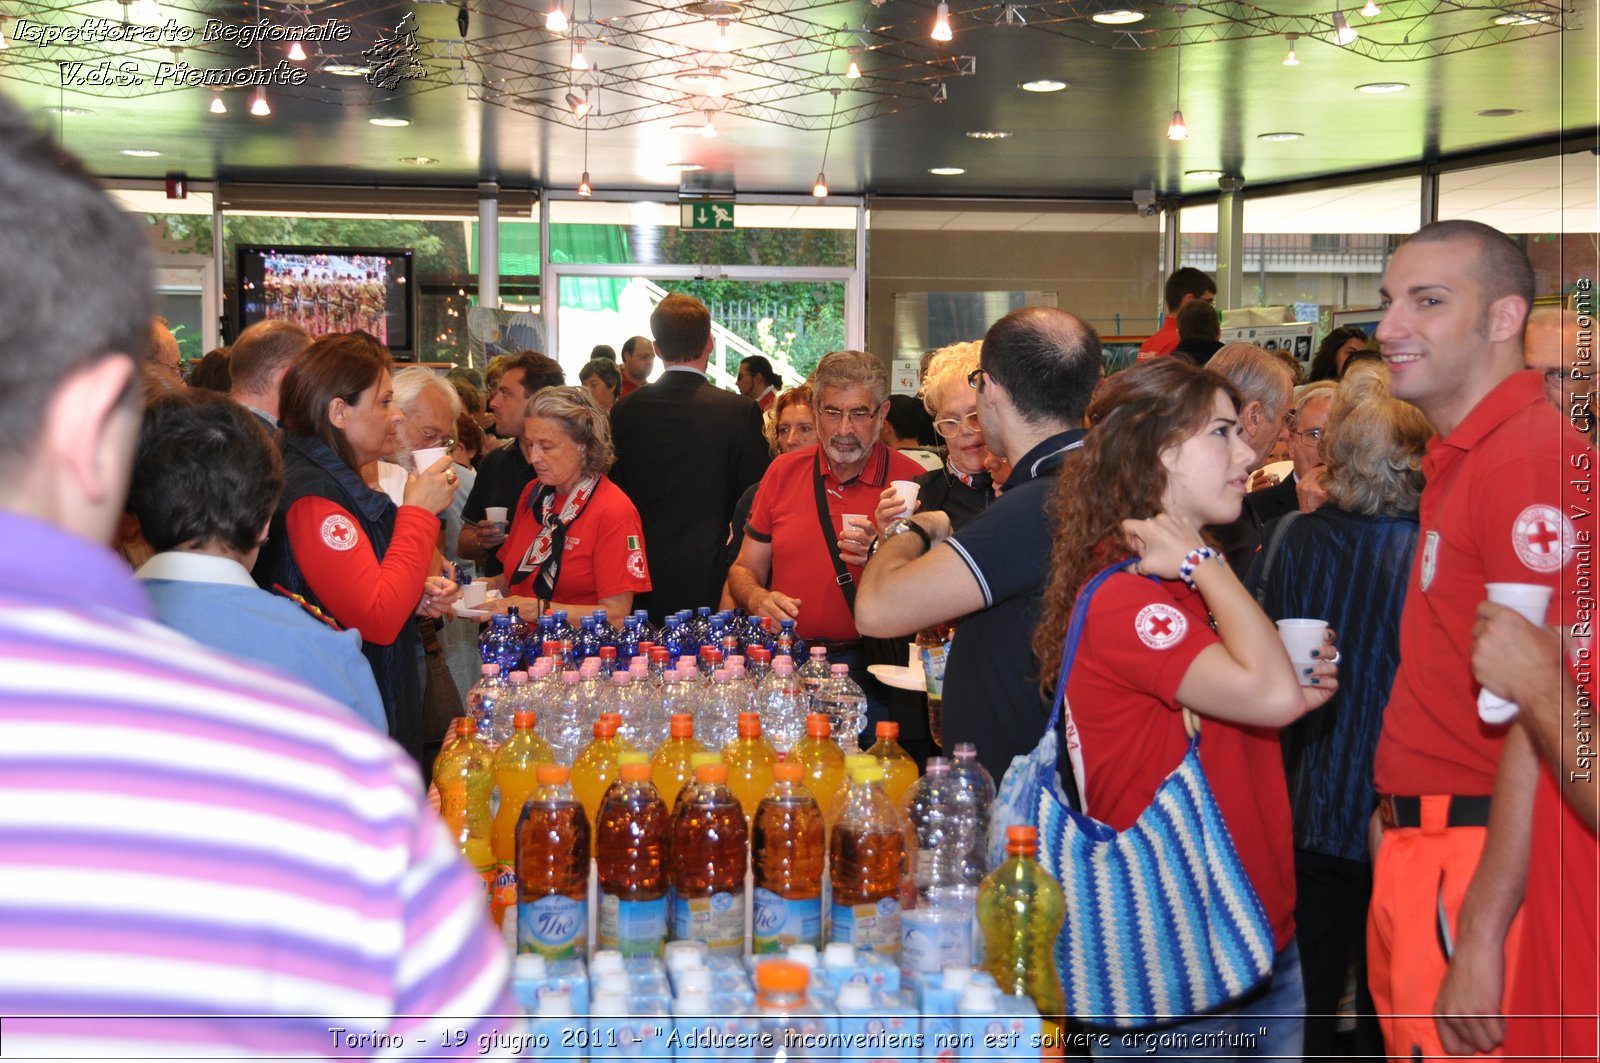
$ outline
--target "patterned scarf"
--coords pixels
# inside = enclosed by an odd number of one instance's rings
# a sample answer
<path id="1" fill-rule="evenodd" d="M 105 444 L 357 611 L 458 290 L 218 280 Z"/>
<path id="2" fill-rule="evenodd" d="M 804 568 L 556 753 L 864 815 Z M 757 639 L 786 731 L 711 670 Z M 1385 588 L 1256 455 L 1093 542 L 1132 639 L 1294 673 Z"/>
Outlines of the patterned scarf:
<path id="1" fill-rule="evenodd" d="M 543 484 L 530 496 L 529 511 L 539 520 L 541 527 L 517 568 L 512 583 L 520 583 L 531 573 L 535 573 L 534 586 L 537 596 L 548 600 L 554 598 L 566 528 L 574 522 L 590 500 L 600 477 L 592 475 L 581 479 L 559 511 L 555 511 L 556 488 Z"/>
<path id="2" fill-rule="evenodd" d="M 967 487 L 978 490 L 984 490 L 990 488 L 992 481 L 991 475 L 985 470 L 970 474 L 962 472 L 947 460 L 946 472 Z"/>

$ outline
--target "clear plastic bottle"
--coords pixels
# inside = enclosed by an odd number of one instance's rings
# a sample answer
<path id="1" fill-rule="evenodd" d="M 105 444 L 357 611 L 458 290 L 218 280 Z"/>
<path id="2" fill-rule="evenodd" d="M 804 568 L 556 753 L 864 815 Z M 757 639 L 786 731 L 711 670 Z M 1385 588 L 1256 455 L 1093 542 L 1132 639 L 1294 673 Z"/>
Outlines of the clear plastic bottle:
<path id="1" fill-rule="evenodd" d="M 902 943 L 901 910 L 906 890 L 908 865 L 914 852 L 915 836 L 881 785 L 885 774 L 879 765 L 852 766 L 851 781 L 842 812 L 830 835 L 831 924 L 830 940 L 851 943 L 856 949 L 897 957 Z"/>
<path id="2" fill-rule="evenodd" d="M 693 716 L 685 713 L 678 713 L 671 716 L 669 738 L 656 751 L 652 759 L 652 780 L 659 794 L 669 810 L 674 807 L 679 793 L 692 778 L 690 759 L 695 752 L 706 752 L 705 746 L 696 738 Z"/>
<path id="3" fill-rule="evenodd" d="M 764 731 L 773 747 L 780 753 L 785 753 L 804 736 L 809 703 L 804 687 L 795 672 L 793 659 L 785 656 L 775 656 L 771 674 L 763 681 L 759 695 L 759 710 Z"/>
<path id="4" fill-rule="evenodd" d="M 916 898 L 903 914 L 902 971 L 908 977 L 916 973 L 934 974 L 946 967 L 971 965 L 974 957 L 975 910 L 977 889 L 964 879 L 965 859 L 972 847 L 971 826 L 958 807 L 948 761 L 938 756 L 928 760 L 926 773 L 907 791 L 904 809 L 917 838 L 917 850 L 912 868 L 912 881 Z"/>
<path id="5" fill-rule="evenodd" d="M 1008 859 L 985 878 L 979 890 L 977 913 L 986 944 L 985 966 L 1003 993 L 1030 996 L 1042 1017 L 1046 1044 L 1061 1044 L 1060 1016 L 1064 1013 L 1064 996 L 1054 959 L 1054 944 L 1064 922 L 1065 909 L 1062 888 L 1035 859 L 1038 841 L 1036 827 L 1011 825 L 1006 831 Z"/>
<path id="6" fill-rule="evenodd" d="M 727 784 L 728 768 L 723 764 L 704 764 L 695 769 L 695 783 L 685 791 L 671 818 L 670 846 L 672 939 L 704 941 L 713 954 L 742 955 L 745 944 L 744 888 L 748 862 L 746 818 Z"/>
<path id="7" fill-rule="evenodd" d="M 771 669 L 772 655 L 771 651 L 761 644 L 757 643 L 750 646 L 746 652 L 746 665 L 747 675 L 751 683 L 758 685 L 765 680 Z"/>
<path id="8" fill-rule="evenodd" d="M 885 770 L 884 788 L 898 809 L 901 805 L 906 792 L 917 780 L 919 773 L 916 763 L 898 742 L 899 724 L 889 721 L 877 723 L 876 729 L 877 741 L 867 752 L 876 757 Z"/>
<path id="9" fill-rule="evenodd" d="M 619 782 L 609 787 L 602 800 L 595 829 L 595 848 L 598 884 L 597 944 L 600 949 L 616 949 L 624 956 L 661 956 L 667 933 L 667 878 L 664 857 L 669 811 L 651 781 L 650 765 L 642 759 L 642 754 L 622 754 Z"/>
<path id="10" fill-rule="evenodd" d="M 497 614 L 491 618 L 491 624 L 480 633 L 479 640 L 480 661 L 485 664 L 494 663 L 508 671 L 516 666 L 521 656 L 521 650 L 513 626 L 513 618 L 508 614 Z"/>
<path id="11" fill-rule="evenodd" d="M 735 684 L 727 669 L 718 669 L 714 672 L 710 686 L 702 690 L 685 711 L 693 711 L 697 732 L 710 747 L 720 749 L 736 736 L 738 713 L 748 709 L 747 691 L 742 684 Z"/>
<path id="12" fill-rule="evenodd" d="M 585 727 L 583 719 L 584 710 L 579 690 L 580 676 L 576 670 L 568 669 L 561 672 L 560 686 L 553 691 L 554 701 L 551 711 L 540 714 L 540 732 L 554 752 L 558 762 L 570 766 L 592 735 L 593 720 Z"/>
<path id="13" fill-rule="evenodd" d="M 802 769 L 804 784 L 822 808 L 830 805 L 844 782 L 846 772 L 844 755 L 833 741 L 830 734 L 831 727 L 829 717 L 820 711 L 809 714 L 806 721 L 806 736 L 790 750 L 785 759 L 798 765 Z"/>
<path id="14" fill-rule="evenodd" d="M 978 760 L 975 746 L 969 742 L 956 744 L 951 756 L 951 778 L 958 788 L 958 798 L 964 814 L 970 817 L 972 824 L 973 847 L 966 859 L 965 876 L 969 884 L 976 886 L 980 884 L 990 868 L 990 813 L 996 794 L 993 778 Z"/>
<path id="15" fill-rule="evenodd" d="M 585 948 L 587 932 L 587 896 L 591 836 L 588 819 L 569 786 L 569 770 L 563 765 L 541 765 L 538 769 L 539 786 L 525 806 L 519 820 L 517 852 L 518 898 L 518 952 L 537 952 L 549 959 L 580 959 Z"/>
<path id="16" fill-rule="evenodd" d="M 751 829 L 753 888 L 752 948 L 755 953 L 777 952 L 797 944 L 820 947 L 822 928 L 822 889 L 825 846 L 822 815 L 817 800 L 802 781 L 802 766 L 790 759 L 774 766 L 774 786 L 757 806 Z"/>
<path id="17" fill-rule="evenodd" d="M 845 765 L 846 775 L 844 783 L 831 800 L 823 806 L 825 824 L 830 834 L 843 813 L 847 803 L 854 773 L 859 767 L 880 766 L 876 758 L 865 753 L 856 753 L 845 756 Z"/>
<path id="18" fill-rule="evenodd" d="M 486 663 L 480 666 L 480 678 L 469 690 L 464 700 L 467 713 L 473 720 L 480 735 L 488 742 L 492 743 L 493 725 L 496 710 L 509 694 L 508 684 L 502 676 L 500 663 Z"/>
<path id="19" fill-rule="evenodd" d="M 637 683 L 629 672 L 618 670 L 611 675 L 611 710 L 620 717 L 619 736 L 648 756 L 668 738 L 669 721 L 660 700 L 646 683 Z"/>
<path id="20" fill-rule="evenodd" d="M 866 697 L 860 686 L 850 677 L 848 665 L 836 663 L 830 666 L 830 675 L 814 692 L 812 711 L 824 713 L 829 717 L 833 734 L 843 754 L 847 756 L 860 751 L 859 736 L 867 721 Z"/>
<path id="21" fill-rule="evenodd" d="M 737 737 L 724 748 L 722 758 L 728 769 L 728 785 L 737 798 L 747 817 L 752 817 L 760 801 L 771 788 L 773 780 L 772 770 L 778 759 L 777 753 L 764 737 L 761 717 L 757 713 L 746 712 L 739 715 L 737 722 Z"/>
<path id="22" fill-rule="evenodd" d="M 618 755 L 625 751 L 632 751 L 632 747 L 618 737 L 618 721 L 614 715 L 606 714 L 594 724 L 592 741 L 575 760 L 572 767 L 571 780 L 573 792 L 582 805 L 592 827 L 598 814 L 600 804 L 606 790 L 619 776 Z"/>
<path id="23" fill-rule="evenodd" d="M 818 689 L 831 675 L 827 658 L 826 648 L 821 646 L 811 646 L 809 652 L 809 658 L 796 670 L 808 694 L 813 700 L 812 711 L 821 711 L 816 708 L 814 700 Z"/>

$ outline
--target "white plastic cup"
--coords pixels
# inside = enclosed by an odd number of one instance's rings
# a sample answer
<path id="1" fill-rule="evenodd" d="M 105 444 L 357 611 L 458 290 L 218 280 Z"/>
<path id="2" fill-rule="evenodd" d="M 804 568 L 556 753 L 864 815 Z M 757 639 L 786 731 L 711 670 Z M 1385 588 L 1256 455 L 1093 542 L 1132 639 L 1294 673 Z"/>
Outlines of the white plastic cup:
<path id="1" fill-rule="evenodd" d="M 486 601 L 490 585 L 486 580 L 475 580 L 461 588 L 461 601 L 464 608 L 476 609 Z"/>
<path id="2" fill-rule="evenodd" d="M 1512 609 L 1536 626 L 1544 625 L 1549 602 L 1552 596 L 1552 589 L 1546 585 L 1492 582 L 1485 584 L 1488 600 Z M 1503 725 L 1512 720 L 1519 712 L 1519 706 L 1496 695 L 1487 689 L 1481 689 L 1478 698 L 1479 717 L 1483 722 L 1493 725 Z"/>
<path id="3" fill-rule="evenodd" d="M 425 472 L 431 468 L 449 453 L 448 448 L 438 447 L 416 449 L 412 452 L 415 471 L 419 473 Z"/>
<path id="4" fill-rule="evenodd" d="M 872 519 L 869 515 L 863 514 L 848 513 L 841 515 L 841 535 L 845 532 L 849 530 L 852 524 L 858 523 L 869 528 L 872 526 Z"/>
<path id="5" fill-rule="evenodd" d="M 1325 620 L 1306 618 L 1278 619 L 1277 626 L 1280 637 L 1294 667 L 1300 685 L 1310 685 L 1312 677 L 1305 674 L 1304 669 L 1318 662 L 1322 659 L 1313 655 L 1313 651 L 1318 650 L 1325 645 L 1325 633 L 1328 625 Z"/>
<path id="6" fill-rule="evenodd" d="M 903 508 L 899 516 L 910 517 L 914 511 L 916 501 L 920 491 L 920 485 L 911 480 L 894 480 L 890 484 Z"/>
<path id="7" fill-rule="evenodd" d="M 495 523 L 500 526 L 501 530 L 505 530 L 508 526 L 508 507 L 493 506 L 485 508 L 485 517 L 490 521 Z"/>

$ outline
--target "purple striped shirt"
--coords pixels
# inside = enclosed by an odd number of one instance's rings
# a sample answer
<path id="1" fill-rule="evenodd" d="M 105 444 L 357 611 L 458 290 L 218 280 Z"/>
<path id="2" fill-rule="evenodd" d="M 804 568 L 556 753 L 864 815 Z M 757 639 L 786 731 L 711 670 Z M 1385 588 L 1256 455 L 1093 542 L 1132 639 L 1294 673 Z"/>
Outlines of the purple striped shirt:
<path id="1" fill-rule="evenodd" d="M 23 516 L 0 513 L 0 796 L 0 1010 L 6 1053 L 69 1057 L 138 1055 L 481 1056 L 479 1038 L 522 1030 L 508 987 L 509 957 L 487 919 L 482 887 L 423 798 L 415 768 L 397 746 L 335 704 L 295 682 L 215 653 L 157 624 L 136 581 L 115 554 Z"/>

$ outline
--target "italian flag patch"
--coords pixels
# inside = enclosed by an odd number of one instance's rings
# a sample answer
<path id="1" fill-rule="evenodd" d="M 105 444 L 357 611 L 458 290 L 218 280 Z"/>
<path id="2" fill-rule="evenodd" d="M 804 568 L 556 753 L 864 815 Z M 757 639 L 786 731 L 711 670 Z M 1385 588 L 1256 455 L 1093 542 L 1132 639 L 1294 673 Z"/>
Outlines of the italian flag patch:
<path id="1" fill-rule="evenodd" d="M 634 535 L 629 535 L 627 538 L 627 548 L 630 550 L 636 550 L 640 549 L 640 541 L 638 536 Z"/>

